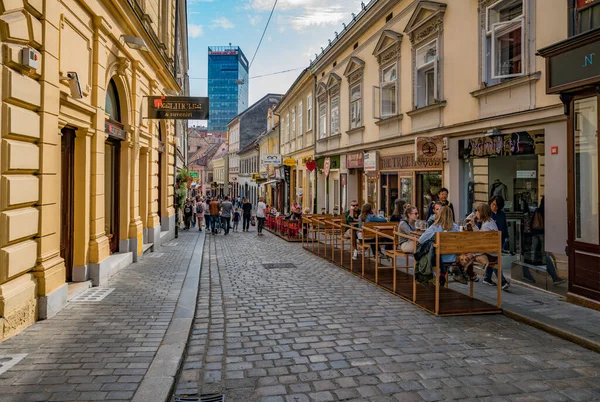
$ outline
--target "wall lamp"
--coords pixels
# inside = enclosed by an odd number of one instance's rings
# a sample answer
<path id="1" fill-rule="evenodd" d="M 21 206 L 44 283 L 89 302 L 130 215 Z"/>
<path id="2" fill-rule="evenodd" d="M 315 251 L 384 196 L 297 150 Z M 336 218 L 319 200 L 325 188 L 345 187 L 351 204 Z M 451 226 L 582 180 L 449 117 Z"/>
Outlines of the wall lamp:
<path id="1" fill-rule="evenodd" d="M 139 37 L 128 35 L 121 35 L 120 37 L 130 48 L 139 50 L 149 52 L 149 49 L 143 39 Z"/>

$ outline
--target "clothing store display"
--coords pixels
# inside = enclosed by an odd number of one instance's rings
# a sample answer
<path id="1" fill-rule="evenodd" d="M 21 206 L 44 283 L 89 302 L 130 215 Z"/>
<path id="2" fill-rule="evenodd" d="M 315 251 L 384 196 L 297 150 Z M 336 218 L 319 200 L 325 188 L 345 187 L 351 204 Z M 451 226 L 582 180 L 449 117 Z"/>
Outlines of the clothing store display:
<path id="1" fill-rule="evenodd" d="M 498 179 L 496 179 L 492 185 L 490 189 L 490 198 L 494 197 L 495 196 L 500 196 L 505 200 L 507 200 L 508 195 L 507 186 L 504 184 Z"/>

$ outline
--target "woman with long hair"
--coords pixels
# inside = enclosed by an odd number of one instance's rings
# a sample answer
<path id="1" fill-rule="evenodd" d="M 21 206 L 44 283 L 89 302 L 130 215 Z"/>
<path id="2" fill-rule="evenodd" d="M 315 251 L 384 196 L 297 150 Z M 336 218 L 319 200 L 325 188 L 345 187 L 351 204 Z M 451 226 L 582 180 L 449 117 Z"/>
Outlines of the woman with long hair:
<path id="1" fill-rule="evenodd" d="M 490 205 L 483 203 L 476 205 L 476 214 L 475 212 L 476 223 L 481 223 L 481 227 L 477 224 L 473 225 L 473 231 L 499 231 L 498 227 L 492 216 L 492 210 Z M 494 263 L 498 261 L 498 256 L 495 254 L 476 254 L 475 259 L 479 264 L 483 266 L 485 273 L 484 283 L 490 285 L 495 286 L 496 284 L 492 279 L 492 272 L 498 276 L 498 271 L 495 267 L 493 269 L 489 267 L 490 262 Z M 510 284 L 502 273 L 501 277 L 502 283 L 502 289 L 505 290 L 509 288 Z"/>
<path id="2" fill-rule="evenodd" d="M 454 223 L 452 210 L 446 206 L 442 206 L 434 222 L 419 238 L 418 243 L 423 244 L 433 239 L 438 232 L 458 232 L 458 225 Z M 440 268 L 440 285 L 443 286 L 446 280 L 446 270 L 444 264 L 450 264 L 456 261 L 456 254 L 446 254 L 441 256 L 441 262 L 444 263 Z"/>
<path id="3" fill-rule="evenodd" d="M 415 228 L 415 224 L 417 220 L 419 215 L 418 208 L 410 204 L 404 204 L 404 215 L 398 226 L 398 231 L 403 234 L 409 236 L 414 232 Z M 405 237 L 399 237 L 399 246 L 400 250 L 406 253 L 414 253 L 414 249 L 415 245 L 414 241 L 412 241 Z"/>
<path id="4" fill-rule="evenodd" d="M 377 216 L 374 212 L 371 204 L 367 203 L 362 206 L 361 213 L 358 220 L 358 227 L 362 229 L 363 222 L 388 222 L 385 218 Z M 376 250 L 375 244 L 371 244 L 371 250 L 374 256 Z M 385 257 L 381 251 L 379 257 Z"/>
<path id="5" fill-rule="evenodd" d="M 405 200 L 400 199 L 396 199 L 394 203 L 395 207 L 393 212 L 390 218 L 390 222 L 400 222 L 402 219 L 405 213 L 405 209 L 407 204 Z"/>

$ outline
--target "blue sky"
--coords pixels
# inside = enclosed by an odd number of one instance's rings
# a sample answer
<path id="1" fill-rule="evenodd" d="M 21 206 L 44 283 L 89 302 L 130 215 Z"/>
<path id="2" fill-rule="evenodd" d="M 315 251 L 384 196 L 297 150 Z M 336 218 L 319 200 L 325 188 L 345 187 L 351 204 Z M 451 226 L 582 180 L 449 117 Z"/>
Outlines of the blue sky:
<path id="1" fill-rule="evenodd" d="M 279 0 L 264 39 L 250 70 L 250 77 L 285 70 L 299 68 L 299 70 L 263 78 L 250 79 L 249 102 L 253 103 L 267 93 L 285 93 L 303 68 L 308 66 L 309 60 L 315 58 L 315 52 L 320 52 L 320 46 L 325 47 L 329 39 L 334 37 L 334 31 L 341 32 L 343 22 L 347 24 L 351 19 L 351 12 L 359 13 L 361 0 Z M 207 78 L 207 48 L 211 45 L 239 45 L 250 62 L 257 46 L 275 0 L 188 0 L 188 21 L 191 94 L 195 96 L 207 96 L 207 80 L 195 78 Z"/>

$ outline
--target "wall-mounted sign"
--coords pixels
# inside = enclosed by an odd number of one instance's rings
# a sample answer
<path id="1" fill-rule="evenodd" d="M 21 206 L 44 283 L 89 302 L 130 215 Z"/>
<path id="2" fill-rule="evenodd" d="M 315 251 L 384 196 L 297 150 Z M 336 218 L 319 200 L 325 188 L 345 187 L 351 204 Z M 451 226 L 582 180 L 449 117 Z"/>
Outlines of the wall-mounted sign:
<path id="1" fill-rule="evenodd" d="M 252 174 L 252 180 L 256 180 L 254 181 L 261 179 L 261 174 L 259 173 L 254 173 L 256 174 Z"/>
<path id="2" fill-rule="evenodd" d="M 198 179 L 199 177 L 199 173 L 196 171 L 190 171 L 190 176 L 194 179 Z"/>
<path id="3" fill-rule="evenodd" d="M 348 154 L 346 156 L 346 168 L 349 169 L 359 168 L 363 168 L 364 164 L 364 153 L 362 152 L 358 152 L 354 153 Z"/>
<path id="4" fill-rule="evenodd" d="M 537 171 L 535 170 L 517 170 L 516 174 L 516 178 L 534 179 L 537 178 Z"/>
<path id="5" fill-rule="evenodd" d="M 443 137 L 415 137 L 415 159 L 417 162 L 424 161 L 431 161 L 435 159 L 441 160 L 443 157 Z"/>
<path id="6" fill-rule="evenodd" d="M 105 132 L 111 137 L 116 138 L 122 140 L 126 140 L 126 131 L 122 128 L 115 124 L 108 121 L 106 121 L 105 124 Z"/>
<path id="7" fill-rule="evenodd" d="M 293 167 L 291 166 L 296 166 L 297 163 L 295 159 L 291 158 L 286 158 L 283 160 L 283 164 L 286 166 Z"/>
<path id="8" fill-rule="evenodd" d="M 531 155 L 536 154 L 536 145 L 534 139 L 526 132 L 518 132 L 510 134 L 480 137 L 459 141 L 459 158 L 464 159 L 517 155 Z"/>
<path id="9" fill-rule="evenodd" d="M 272 165 L 281 165 L 282 163 L 282 158 L 280 154 L 263 154 L 265 155 L 261 155 L 261 164 Z"/>
<path id="10" fill-rule="evenodd" d="M 378 169 L 378 163 L 379 155 L 378 151 L 372 151 L 368 152 L 364 152 L 364 170 L 368 172 L 369 171 L 377 171 Z"/>
<path id="11" fill-rule="evenodd" d="M 238 53 L 238 52 L 234 50 L 230 50 L 228 51 L 209 51 L 209 55 L 237 55 Z"/>
<path id="12" fill-rule="evenodd" d="M 323 169 L 325 177 L 327 178 L 330 172 L 331 166 L 331 159 L 328 157 L 326 157 L 324 161 L 324 165 Z"/>
<path id="13" fill-rule="evenodd" d="M 209 120 L 209 97 L 191 97 L 169 96 L 147 96 L 148 106 L 148 119 L 158 119 Z"/>
<path id="14" fill-rule="evenodd" d="M 415 161 L 415 154 L 400 154 L 402 155 L 386 156 L 379 157 L 379 171 L 390 170 L 403 170 L 426 169 L 442 169 L 441 159 L 435 159 L 428 161 Z"/>

